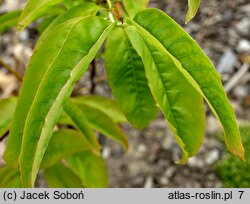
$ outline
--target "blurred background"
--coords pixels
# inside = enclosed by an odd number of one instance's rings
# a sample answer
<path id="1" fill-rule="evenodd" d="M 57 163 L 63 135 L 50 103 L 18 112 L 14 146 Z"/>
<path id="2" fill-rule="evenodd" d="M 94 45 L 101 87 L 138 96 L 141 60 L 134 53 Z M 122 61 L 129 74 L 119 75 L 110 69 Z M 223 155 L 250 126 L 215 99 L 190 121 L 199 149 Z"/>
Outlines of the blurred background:
<path id="1" fill-rule="evenodd" d="M 182 166 L 175 164 L 181 152 L 161 114 L 145 130 L 137 130 L 128 125 L 122 125 L 129 138 L 130 147 L 128 152 L 124 152 L 119 145 L 111 141 L 106 140 L 103 155 L 107 161 L 109 170 L 110 187 L 228 187 L 250 187 L 250 4 L 249 0 L 202 0 L 198 14 L 188 25 L 184 25 L 187 6 L 187 0 L 152 0 L 149 7 L 156 7 L 164 11 L 180 24 L 200 45 L 215 65 L 217 70 L 222 76 L 223 83 L 238 120 L 246 152 L 246 163 L 228 153 L 225 147 L 220 125 L 210 111 L 206 108 L 207 116 L 207 128 L 204 142 L 197 155 L 190 159 L 187 165 Z M 23 75 L 35 44 L 39 36 L 39 22 L 31 24 L 25 31 L 18 33 L 13 29 L 0 35 L 0 60 L 10 66 L 19 73 Z M 95 61 L 95 69 L 90 68 L 76 85 L 73 92 L 73 96 L 90 94 L 94 94 L 112 97 L 105 75 L 104 60 L 101 54 Z M 6 98 L 12 95 L 17 95 L 21 82 L 0 63 L 0 98 Z M 26 0 L 0 0 L 0 15 L 13 10 L 24 7 Z M 2 156 L 6 140 L 0 141 L 0 167 L 3 163 Z"/>

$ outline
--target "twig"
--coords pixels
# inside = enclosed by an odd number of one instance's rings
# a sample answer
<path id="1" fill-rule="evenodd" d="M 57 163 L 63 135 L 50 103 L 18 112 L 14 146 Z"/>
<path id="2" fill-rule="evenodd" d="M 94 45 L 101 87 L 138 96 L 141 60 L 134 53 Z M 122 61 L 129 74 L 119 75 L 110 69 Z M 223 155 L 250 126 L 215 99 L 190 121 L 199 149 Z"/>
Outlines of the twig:
<path id="1" fill-rule="evenodd" d="M 23 76 L 19 73 L 13 68 L 7 64 L 0 58 L 0 65 L 7 69 L 7 70 L 15 76 L 18 80 L 22 82 L 23 80 Z"/>
<path id="2" fill-rule="evenodd" d="M 5 138 L 9 135 L 9 131 L 8 131 L 0 138 L 0 142 L 2 142 L 4 139 Z"/>
<path id="3" fill-rule="evenodd" d="M 93 94 L 94 94 L 95 90 L 95 86 L 96 86 L 95 82 L 96 68 L 95 63 L 95 59 L 93 59 L 91 63 L 90 78 L 91 84 L 90 93 Z"/>
<path id="4" fill-rule="evenodd" d="M 96 85 L 95 80 L 96 72 L 96 68 L 95 59 L 93 59 L 91 63 L 90 77 L 91 85 L 90 92 L 92 95 L 95 94 L 95 89 Z M 106 141 L 105 137 L 104 135 L 100 133 L 98 138 L 99 144 L 101 144 L 102 148 L 102 152 L 103 151 Z"/>

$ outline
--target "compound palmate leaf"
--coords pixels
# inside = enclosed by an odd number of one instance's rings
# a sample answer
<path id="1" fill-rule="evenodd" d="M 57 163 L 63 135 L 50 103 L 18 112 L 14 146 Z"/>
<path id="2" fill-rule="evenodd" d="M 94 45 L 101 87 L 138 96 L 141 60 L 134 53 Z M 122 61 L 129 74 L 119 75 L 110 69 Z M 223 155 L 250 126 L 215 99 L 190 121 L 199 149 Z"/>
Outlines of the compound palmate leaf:
<path id="1" fill-rule="evenodd" d="M 145 39 L 148 46 L 153 47 L 161 54 L 172 61 L 174 66 L 195 88 L 206 100 L 212 110 L 221 123 L 223 127 L 225 134 L 226 143 L 230 151 L 244 160 L 244 152 L 238 127 L 233 109 L 228 100 L 221 82 L 221 78 L 208 58 L 199 46 L 176 22 L 163 12 L 156 9 L 149 9 L 138 13 L 133 20 L 129 20 L 130 24 L 136 27 L 140 35 Z M 190 125 L 189 130 L 194 129 Z"/>
<path id="2" fill-rule="evenodd" d="M 133 48 L 130 42 L 123 29 L 118 27 L 119 28 L 114 29 L 115 36 L 113 33 L 108 37 L 106 47 L 105 56 L 107 72 L 108 81 L 111 87 L 113 94 L 120 105 L 128 120 L 132 125 L 138 128 L 143 128 L 157 116 L 158 112 L 155 103 L 148 86 L 142 61 L 139 56 Z"/>
<path id="3" fill-rule="evenodd" d="M 185 163 L 189 157 L 194 155 L 198 151 L 203 139 L 205 126 L 205 117 L 202 97 L 176 68 L 174 63 L 169 56 L 164 55 L 164 53 L 158 50 L 154 43 L 153 43 L 148 35 L 146 39 L 141 38 L 134 27 L 128 25 L 125 30 L 131 41 L 133 46 L 141 57 L 145 66 L 146 75 L 149 83 L 150 88 L 158 107 L 161 109 L 171 128 L 175 135 L 175 137 L 183 152 L 182 158 L 178 163 Z"/>
<path id="4" fill-rule="evenodd" d="M 63 1 L 64 0 L 29 0 L 26 6 L 22 12 L 19 19 L 18 25 L 18 29 L 19 31 L 23 29 L 33 21 L 35 20 L 41 15 L 45 12 L 51 7 Z"/>
<path id="5" fill-rule="evenodd" d="M 35 50 L 28 67 L 20 93 L 14 118 L 13 127 L 11 131 L 4 157 L 9 164 L 15 164 L 20 154 L 19 164 L 20 164 L 21 175 L 24 187 L 33 187 L 41 160 L 45 151 L 52 133 L 53 128 L 60 114 L 64 102 L 71 92 L 75 81 L 79 79 L 95 56 L 110 31 L 114 27 L 109 22 L 98 17 L 93 16 L 91 17 L 81 17 L 70 20 L 58 26 L 57 29 L 50 33 L 38 50 Z"/>

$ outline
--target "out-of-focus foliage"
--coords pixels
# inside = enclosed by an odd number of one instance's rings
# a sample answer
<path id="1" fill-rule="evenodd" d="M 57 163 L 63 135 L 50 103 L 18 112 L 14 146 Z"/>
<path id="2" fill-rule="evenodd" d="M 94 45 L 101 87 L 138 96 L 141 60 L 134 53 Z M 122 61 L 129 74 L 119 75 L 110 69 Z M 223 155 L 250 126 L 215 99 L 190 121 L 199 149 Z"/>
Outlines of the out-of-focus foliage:
<path id="1" fill-rule="evenodd" d="M 21 11 L 19 10 L 15 11 L 14 11 L 1 15 L 0 18 L 0 33 L 2 33 L 8 30 L 8 29 L 13 27 L 17 25 L 19 14 L 20 16 Z"/>
<path id="2" fill-rule="evenodd" d="M 250 186 L 250 126 L 245 126 L 240 128 L 243 144 L 245 147 L 245 151 L 246 163 L 241 160 L 235 157 L 230 153 L 227 153 L 223 161 L 220 161 L 216 164 L 215 169 L 217 173 L 221 179 L 225 188 L 249 188 Z M 219 137 L 222 139 L 222 136 Z"/>

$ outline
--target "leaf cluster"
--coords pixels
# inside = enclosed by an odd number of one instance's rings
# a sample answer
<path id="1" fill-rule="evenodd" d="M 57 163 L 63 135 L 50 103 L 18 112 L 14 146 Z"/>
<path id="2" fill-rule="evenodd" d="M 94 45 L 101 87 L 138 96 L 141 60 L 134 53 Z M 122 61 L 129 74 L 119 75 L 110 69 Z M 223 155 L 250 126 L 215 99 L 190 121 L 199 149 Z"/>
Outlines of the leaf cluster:
<path id="1" fill-rule="evenodd" d="M 33 187 L 35 183 L 39 169 L 44 168 L 46 177 L 50 186 L 71 185 L 69 180 L 60 179 L 63 174 L 75 175 L 76 186 L 81 185 L 89 187 L 102 187 L 107 185 L 105 162 L 101 156 L 101 148 L 96 136 L 94 129 L 118 142 L 127 150 L 128 142 L 126 136 L 117 123 L 127 121 L 136 128 L 145 128 L 158 114 L 161 110 L 182 151 L 182 156 L 178 163 L 185 164 L 187 160 L 198 152 L 203 140 L 205 128 L 205 115 L 203 100 L 205 100 L 223 127 L 226 143 L 230 151 L 244 160 L 244 152 L 236 119 L 221 82 L 221 78 L 208 58 L 196 42 L 173 19 L 163 12 L 155 8 L 146 9 L 148 1 L 144 0 L 115 2 L 107 1 L 106 7 L 92 2 L 61 0 L 30 0 L 20 15 L 17 29 L 22 30 L 32 22 L 56 8 L 58 12 L 51 12 L 56 15 L 50 19 L 48 24 L 44 26 L 29 63 L 16 105 L 6 149 L 4 155 L 8 168 L 13 168 L 13 174 L 20 173 L 21 182 L 23 187 Z M 86 71 L 104 43 L 105 45 L 105 61 L 108 81 L 119 108 L 107 99 L 93 97 L 69 98 L 75 83 Z M 198 10 L 199 1 L 189 1 L 188 22 Z M 57 129 L 60 123 L 67 127 Z M 107 107 L 103 106 L 108 103 L 113 104 Z"/>

